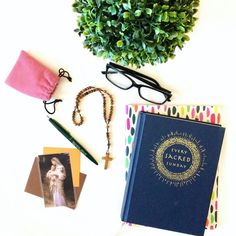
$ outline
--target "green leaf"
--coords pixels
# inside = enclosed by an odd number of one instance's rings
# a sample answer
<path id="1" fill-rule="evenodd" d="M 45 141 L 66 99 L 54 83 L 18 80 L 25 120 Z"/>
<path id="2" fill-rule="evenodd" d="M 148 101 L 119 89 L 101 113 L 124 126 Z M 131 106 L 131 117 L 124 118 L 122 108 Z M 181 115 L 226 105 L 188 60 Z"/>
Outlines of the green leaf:
<path id="1" fill-rule="evenodd" d="M 139 33 L 139 31 L 134 31 L 132 36 L 134 40 L 135 39 L 139 39 L 140 38 Z"/>
<path id="2" fill-rule="evenodd" d="M 157 45 L 158 50 L 160 51 L 164 51 L 165 49 L 165 47 L 161 45 Z"/>
<path id="3" fill-rule="evenodd" d="M 162 8 L 162 10 L 168 10 L 169 8 L 169 6 L 167 5 L 163 5 Z"/>
<path id="4" fill-rule="evenodd" d="M 98 41 L 99 39 L 95 36 L 94 35 L 91 39 L 91 42 L 94 43 Z"/>
<path id="5" fill-rule="evenodd" d="M 116 10 L 115 6 L 112 6 L 108 7 L 109 14 L 110 12 L 111 14 L 112 15 L 116 15 L 117 14 L 117 10 Z"/>
<path id="6" fill-rule="evenodd" d="M 124 41 L 120 40 L 116 42 L 117 47 L 122 47 L 123 46 L 123 42 Z"/>
<path id="7" fill-rule="evenodd" d="M 106 0 L 106 4 L 107 3 L 111 5 L 113 5 L 114 1 L 112 0 Z"/>
<path id="8" fill-rule="evenodd" d="M 144 50 L 146 49 L 146 45 L 142 40 L 142 46 Z"/>
<path id="9" fill-rule="evenodd" d="M 151 15 L 152 13 L 152 9 L 148 8 L 145 9 L 147 15 Z"/>
<path id="10" fill-rule="evenodd" d="M 83 34 L 86 36 L 90 34 L 90 30 L 89 29 L 85 29 L 87 30 L 84 30 Z"/>
<path id="11" fill-rule="evenodd" d="M 147 52 L 149 53 L 153 53 L 154 52 L 154 48 L 152 47 L 147 47 Z"/>
<path id="12" fill-rule="evenodd" d="M 161 22 L 162 20 L 162 14 L 159 14 L 156 19 L 157 19 L 157 22 Z"/>
<path id="13" fill-rule="evenodd" d="M 142 12 L 141 10 L 136 10 L 134 13 L 135 16 L 137 17 L 141 16 Z"/>
<path id="14" fill-rule="evenodd" d="M 160 4 L 156 3 L 153 5 L 153 9 L 158 9 L 159 5 Z"/>
<path id="15" fill-rule="evenodd" d="M 119 32 L 119 36 L 120 34 L 123 38 L 124 36 L 124 32 L 120 31 Z"/>
<path id="16" fill-rule="evenodd" d="M 128 54 L 128 59 L 132 59 L 133 58 L 133 54 L 134 53 L 130 52 Z"/>
<path id="17" fill-rule="evenodd" d="M 162 30 L 158 27 L 156 27 L 155 29 L 154 27 L 155 34 L 158 35 L 161 31 Z"/>
<path id="18" fill-rule="evenodd" d="M 121 30 L 124 31 L 128 28 L 128 26 L 124 24 L 121 25 Z"/>
<path id="19" fill-rule="evenodd" d="M 107 58 L 108 54 L 108 52 L 106 51 L 104 51 L 101 56 L 105 59 Z"/>
<path id="20" fill-rule="evenodd" d="M 128 3 L 123 3 L 123 8 L 126 10 L 130 10 L 131 8 L 131 3 L 130 2 Z"/>
<path id="21" fill-rule="evenodd" d="M 111 21 L 107 21 L 106 23 L 110 28 L 112 24 L 111 25 Z"/>
<path id="22" fill-rule="evenodd" d="M 168 13 L 169 17 L 177 17 L 177 13 L 174 11 L 172 11 Z"/>
<path id="23" fill-rule="evenodd" d="M 101 5 L 101 0 L 96 0 L 97 7 L 99 8 Z"/>
<path id="24" fill-rule="evenodd" d="M 169 20 L 168 12 L 164 12 L 163 16 L 162 17 L 162 21 L 164 22 L 168 22 Z"/>
<path id="25" fill-rule="evenodd" d="M 182 18 L 186 18 L 186 16 L 185 12 L 180 12 L 178 15 L 178 17 Z"/>
<path id="26" fill-rule="evenodd" d="M 189 41 L 190 39 L 188 35 L 184 35 L 183 39 L 184 37 L 184 40 Z"/>
<path id="27" fill-rule="evenodd" d="M 130 13 L 129 12 L 125 12 L 124 11 L 123 16 L 124 19 L 128 19 L 130 17 Z"/>
<path id="28" fill-rule="evenodd" d="M 100 32 L 104 27 L 104 23 L 100 22 L 99 22 L 97 26 L 97 28 Z"/>
<path id="29" fill-rule="evenodd" d="M 170 40 L 172 40 L 178 36 L 178 33 L 177 32 L 173 32 L 173 34 L 172 32 L 168 38 Z"/>
<path id="30" fill-rule="evenodd" d="M 118 27 L 119 24 L 120 23 L 114 20 L 111 21 L 112 26 L 117 27 Z"/>
<path id="31" fill-rule="evenodd" d="M 199 1 L 194 1 L 193 3 L 193 7 L 198 7 L 199 5 Z"/>
<path id="32" fill-rule="evenodd" d="M 185 28 L 184 27 L 180 25 L 180 26 L 177 27 L 178 30 L 182 32 L 185 32 Z"/>

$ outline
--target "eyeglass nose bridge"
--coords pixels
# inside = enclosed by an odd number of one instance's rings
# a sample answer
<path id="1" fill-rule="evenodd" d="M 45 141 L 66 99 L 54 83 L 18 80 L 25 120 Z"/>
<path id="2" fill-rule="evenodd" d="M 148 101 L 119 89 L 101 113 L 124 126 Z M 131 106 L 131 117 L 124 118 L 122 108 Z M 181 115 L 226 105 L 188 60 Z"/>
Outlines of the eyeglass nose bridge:
<path id="1" fill-rule="evenodd" d="M 130 87 L 130 88 L 134 87 L 138 89 L 139 90 L 141 89 L 139 88 L 143 86 L 141 85 L 136 83 L 133 79 L 129 78 L 130 79 L 132 83 Z"/>

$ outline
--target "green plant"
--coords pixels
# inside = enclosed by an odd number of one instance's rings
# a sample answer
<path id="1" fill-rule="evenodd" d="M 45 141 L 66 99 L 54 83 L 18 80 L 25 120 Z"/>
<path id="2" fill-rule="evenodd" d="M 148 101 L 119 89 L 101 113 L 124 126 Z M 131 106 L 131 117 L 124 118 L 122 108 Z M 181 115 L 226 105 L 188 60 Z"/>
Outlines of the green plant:
<path id="1" fill-rule="evenodd" d="M 147 63 L 153 64 L 166 62 L 170 58 L 174 58 L 176 47 L 182 49 L 185 42 L 189 40 L 187 33 L 191 31 L 197 18 L 195 16 L 199 4 L 199 0 L 157 0 L 155 1 L 149 0 L 76 0 L 73 4 L 73 9 L 78 15 L 76 32 L 80 35 L 85 35 L 84 46 L 87 48 L 95 55 L 100 56 L 125 65 L 135 65 L 139 68 Z"/>

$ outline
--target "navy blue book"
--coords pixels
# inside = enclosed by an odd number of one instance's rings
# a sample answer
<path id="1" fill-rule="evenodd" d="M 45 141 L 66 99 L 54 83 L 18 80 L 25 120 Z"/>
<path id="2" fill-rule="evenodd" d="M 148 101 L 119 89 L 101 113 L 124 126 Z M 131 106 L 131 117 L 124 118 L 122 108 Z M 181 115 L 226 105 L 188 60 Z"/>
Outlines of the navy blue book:
<path id="1" fill-rule="evenodd" d="M 168 230 L 199 236 L 204 235 L 206 221 L 217 168 L 224 135 L 225 129 L 219 125 L 215 125 L 206 123 L 144 112 L 140 112 L 138 118 L 134 143 L 122 208 L 121 217 L 122 221 L 147 226 Z"/>

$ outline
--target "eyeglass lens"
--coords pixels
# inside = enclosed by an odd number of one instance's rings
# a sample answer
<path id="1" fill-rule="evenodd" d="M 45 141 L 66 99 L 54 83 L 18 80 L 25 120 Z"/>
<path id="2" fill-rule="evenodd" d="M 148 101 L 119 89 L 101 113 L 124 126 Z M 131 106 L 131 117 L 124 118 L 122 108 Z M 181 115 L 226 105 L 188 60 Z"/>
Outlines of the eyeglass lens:
<path id="1" fill-rule="evenodd" d="M 132 87 L 132 81 L 124 75 L 118 71 L 110 67 L 109 69 L 108 67 L 107 75 L 107 79 L 111 82 L 118 87 L 122 89 L 130 89 L 128 88 Z"/>
<path id="2" fill-rule="evenodd" d="M 161 104 L 165 102 L 166 100 L 166 96 L 161 92 L 155 89 L 150 88 L 152 87 L 147 87 L 143 86 L 141 88 L 140 86 L 139 92 L 141 97 L 146 100 L 153 103 Z"/>

